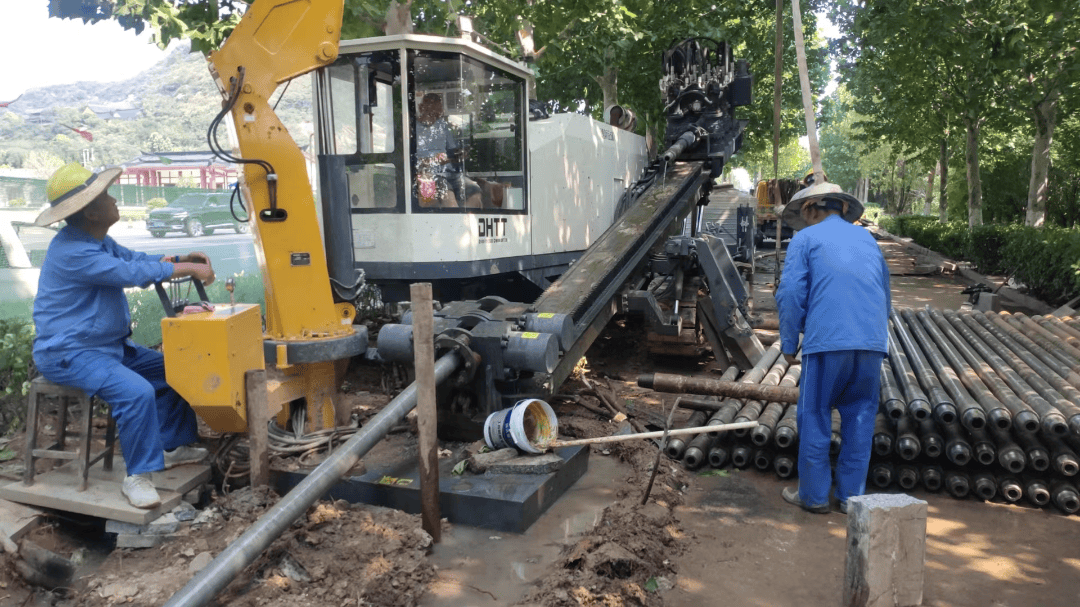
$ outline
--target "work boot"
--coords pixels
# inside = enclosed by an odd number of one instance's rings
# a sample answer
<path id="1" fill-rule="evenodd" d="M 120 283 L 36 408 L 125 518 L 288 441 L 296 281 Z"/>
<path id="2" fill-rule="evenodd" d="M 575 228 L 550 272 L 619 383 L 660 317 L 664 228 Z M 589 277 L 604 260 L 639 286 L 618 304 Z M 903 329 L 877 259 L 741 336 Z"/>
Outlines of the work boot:
<path id="1" fill-rule="evenodd" d="M 784 500 L 809 512 L 819 514 L 826 514 L 830 512 L 830 507 L 828 504 L 816 506 L 809 506 L 803 503 L 799 494 L 798 487 L 786 488 L 782 491 L 782 496 Z"/>
<path id="2" fill-rule="evenodd" d="M 151 472 L 126 476 L 123 481 L 121 489 L 123 494 L 134 507 L 146 509 L 150 509 L 158 507 L 161 503 L 160 498 L 151 480 Z"/>
<path id="3" fill-rule="evenodd" d="M 848 512 L 849 505 L 847 500 L 843 500 L 838 502 L 838 508 L 841 513 L 845 514 L 849 513 Z"/>
<path id="4" fill-rule="evenodd" d="M 207 450 L 202 448 L 190 446 L 182 446 L 170 451 L 164 451 L 164 461 L 165 469 L 170 469 L 182 465 L 202 462 L 207 458 L 209 454 Z"/>

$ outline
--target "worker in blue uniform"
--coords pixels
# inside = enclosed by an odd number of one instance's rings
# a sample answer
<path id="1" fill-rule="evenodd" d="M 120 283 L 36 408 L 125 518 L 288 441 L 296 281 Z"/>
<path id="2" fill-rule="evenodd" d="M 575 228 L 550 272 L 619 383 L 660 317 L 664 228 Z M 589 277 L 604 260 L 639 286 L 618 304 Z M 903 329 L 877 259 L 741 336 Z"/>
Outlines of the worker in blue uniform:
<path id="1" fill-rule="evenodd" d="M 799 230 L 789 244 L 781 283 L 776 293 L 780 325 L 781 350 L 789 363 L 795 363 L 801 333 L 802 371 L 797 417 L 799 431 L 798 488 L 784 488 L 783 499 L 814 513 L 830 512 L 830 491 L 833 479 L 830 462 L 831 408 L 840 412 L 842 445 L 836 465 L 835 493 L 841 512 L 847 512 L 847 499 L 864 493 L 879 395 L 881 363 L 887 350 L 888 316 L 891 305 L 889 271 L 877 243 L 866 229 L 852 224 L 863 214 L 863 204 L 834 184 L 824 182 L 798 192 L 784 209 L 783 220 Z"/>
<path id="2" fill-rule="evenodd" d="M 161 503 L 150 473 L 206 458 L 206 450 L 190 445 L 198 440 L 196 414 L 166 383 L 162 354 L 131 342 L 131 319 L 124 288 L 148 285 L 166 279 L 192 276 L 210 285 L 215 277 L 208 257 L 202 253 L 165 257 L 135 252 L 117 244 L 106 232 L 120 219 L 115 199 L 106 191 L 123 169 L 111 169 L 95 174 L 74 162 L 58 169 L 47 183 L 48 206 L 35 221 L 43 227 L 66 219 L 66 225 L 51 241 L 41 270 L 34 312 L 36 335 L 32 356 L 41 375 L 54 383 L 76 387 L 107 402 L 116 421 L 127 473 L 120 490 L 134 507 L 153 508 Z"/>

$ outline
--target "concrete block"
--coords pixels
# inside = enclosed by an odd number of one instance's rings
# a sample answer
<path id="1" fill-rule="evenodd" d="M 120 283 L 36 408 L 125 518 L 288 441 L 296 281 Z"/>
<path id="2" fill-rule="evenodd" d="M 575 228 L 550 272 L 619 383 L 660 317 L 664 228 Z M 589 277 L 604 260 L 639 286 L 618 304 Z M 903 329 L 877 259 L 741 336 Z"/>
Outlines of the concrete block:
<path id="1" fill-rule="evenodd" d="M 564 462 L 562 458 L 552 453 L 538 455 L 522 456 L 493 464 L 488 467 L 488 472 L 494 474 L 548 474 L 560 469 Z"/>
<path id="2" fill-rule="evenodd" d="M 170 512 L 145 525 L 140 525 L 113 520 L 107 520 L 105 530 L 109 533 L 115 533 L 119 535 L 163 535 L 172 534 L 176 532 L 179 526 L 179 522 L 176 516 Z"/>
<path id="3" fill-rule="evenodd" d="M 487 471 L 491 465 L 513 459 L 518 456 L 518 451 L 513 448 L 506 448 L 484 453 L 478 453 L 470 457 L 467 461 L 466 467 L 471 472 L 475 474 L 481 474 Z"/>
<path id="4" fill-rule="evenodd" d="M 902 494 L 875 494 L 849 498 L 848 502 L 847 557 L 842 603 L 843 607 L 903 607 L 916 606 L 922 603 L 925 557 L 927 502 Z"/>
<path id="5" fill-rule="evenodd" d="M 113 520 L 107 520 L 105 530 L 108 533 L 135 535 L 141 534 L 145 526 Z"/>
<path id="6" fill-rule="evenodd" d="M 975 305 L 975 309 L 986 312 L 987 311 L 992 311 L 996 312 L 1001 311 L 1001 304 L 999 295 L 991 293 L 980 293 L 978 301 Z"/>
<path id="7" fill-rule="evenodd" d="M 173 539 L 173 535 L 146 535 L 140 534 L 136 535 L 128 534 L 118 534 L 117 539 L 116 548 L 123 548 L 135 549 L 144 548 L 151 548 L 159 546 Z"/>

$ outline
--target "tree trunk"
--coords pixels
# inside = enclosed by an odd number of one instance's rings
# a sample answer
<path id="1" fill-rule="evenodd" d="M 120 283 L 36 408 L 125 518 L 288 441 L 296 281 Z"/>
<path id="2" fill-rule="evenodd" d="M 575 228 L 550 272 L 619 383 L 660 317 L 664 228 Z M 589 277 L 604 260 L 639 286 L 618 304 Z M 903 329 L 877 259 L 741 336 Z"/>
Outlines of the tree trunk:
<path id="1" fill-rule="evenodd" d="M 1048 197 L 1048 173 L 1051 161 L 1050 154 L 1053 132 L 1055 127 L 1058 102 L 1058 96 L 1056 92 L 1033 108 L 1036 131 L 1033 149 L 1025 225 L 1040 227 L 1045 223 Z"/>
<path id="2" fill-rule="evenodd" d="M 887 206 L 892 208 L 897 215 L 901 214 L 896 193 L 896 163 L 894 162 L 891 166 L 890 182 L 889 187 L 888 202 Z"/>
<path id="3" fill-rule="evenodd" d="M 982 195 L 978 148 L 981 119 L 965 118 L 966 134 L 967 138 L 966 161 L 968 188 L 968 221 L 969 227 L 981 226 L 983 222 L 982 217 Z"/>
<path id="4" fill-rule="evenodd" d="M 600 85 L 603 97 L 603 106 L 605 120 L 607 116 L 607 110 L 618 103 L 617 88 L 617 83 L 618 69 L 614 62 L 614 49 L 610 47 L 605 51 L 605 66 L 603 76 L 594 76 L 594 80 Z"/>
<path id="5" fill-rule="evenodd" d="M 938 168 L 936 166 L 929 171 L 927 187 L 922 215 L 927 216 L 931 215 L 931 208 L 933 196 L 933 185 L 935 176 Z"/>
<path id="6" fill-rule="evenodd" d="M 901 214 L 907 210 L 908 204 L 908 198 L 909 189 L 906 184 L 906 163 L 905 159 L 901 158 L 898 160 L 899 174 L 898 178 L 899 182 L 899 191 L 898 214 Z"/>
<path id="7" fill-rule="evenodd" d="M 941 223 L 946 223 L 948 219 L 947 214 L 947 192 L 948 170 L 948 158 L 947 137 L 942 137 L 940 144 L 940 150 L 939 165 L 941 175 L 939 183 L 939 210 Z"/>

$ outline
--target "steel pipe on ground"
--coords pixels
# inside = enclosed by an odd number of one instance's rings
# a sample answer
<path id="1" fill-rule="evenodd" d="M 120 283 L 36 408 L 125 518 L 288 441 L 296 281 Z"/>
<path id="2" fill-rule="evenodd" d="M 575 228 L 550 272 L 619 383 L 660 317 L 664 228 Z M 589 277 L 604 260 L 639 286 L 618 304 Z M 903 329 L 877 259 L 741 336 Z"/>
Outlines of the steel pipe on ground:
<path id="1" fill-rule="evenodd" d="M 894 308 L 889 312 L 892 319 L 892 330 L 904 349 L 897 354 L 903 355 L 906 350 L 906 357 L 901 358 L 902 364 L 910 366 L 911 372 L 918 380 L 929 399 L 924 406 L 921 402 L 909 403 L 909 410 L 919 422 L 932 412 L 940 423 L 952 423 L 956 418 L 957 413 L 956 406 L 946 394 L 941 385 L 940 381 L 926 361 L 922 353 Z"/>
<path id="2" fill-rule="evenodd" d="M 1039 427 L 1040 419 L 1036 411 L 1019 398 L 992 369 L 982 357 L 976 354 L 975 344 L 969 343 L 945 318 L 941 311 L 929 310 L 928 316 L 966 362 L 968 366 L 1001 403 L 1008 409 L 1012 417 L 1013 425 L 1029 432 L 1035 432 Z"/>
<path id="3" fill-rule="evenodd" d="M 258 558 L 262 552 L 317 501 L 395 426 L 416 406 L 418 387 L 414 382 L 408 386 L 302 481 L 198 573 L 165 603 L 165 607 L 185 607 L 206 605 L 248 565 Z M 435 362 L 435 383 L 440 383 L 450 377 L 463 362 L 458 353 L 450 352 Z"/>
<path id="4" fill-rule="evenodd" d="M 1068 421 L 1069 431 L 1075 436 L 1080 437 L 1080 407 L 1074 403 L 1080 402 L 1080 393 L 1057 372 L 1000 327 L 981 314 L 960 314 L 961 319 L 978 334 L 998 354 L 1034 389 L 1048 402 L 1057 408 Z"/>
<path id="5" fill-rule="evenodd" d="M 923 349 L 931 366 L 947 391 L 952 398 L 959 411 L 959 422 L 969 429 L 980 428 L 986 425 L 987 417 L 982 407 L 973 400 L 963 387 L 955 371 L 948 364 L 936 345 L 917 321 L 908 325 L 910 330 Z M 952 424 L 943 424 L 944 428 Z"/>
<path id="6" fill-rule="evenodd" d="M 892 309 L 892 325 L 889 329 L 889 360 L 896 375 L 896 380 L 900 382 L 900 387 L 904 394 L 908 412 L 918 415 L 920 419 L 927 416 L 931 412 L 930 403 L 925 392 L 919 386 L 919 381 L 912 366 L 912 362 L 904 351 L 906 348 L 902 346 L 903 340 L 900 335 L 903 328 L 899 317 Z M 895 419 L 895 414 L 889 414 Z"/>
<path id="7" fill-rule="evenodd" d="M 904 315 L 910 324 L 919 323 L 933 340 L 957 374 L 964 387 L 968 390 L 983 409 L 990 424 L 1003 428 L 1011 428 L 1013 421 L 1013 417 L 1009 410 L 996 398 L 992 394 L 979 377 L 974 373 L 941 332 L 937 326 L 930 318 L 925 309 L 914 312 L 904 309 Z"/>
<path id="8" fill-rule="evenodd" d="M 944 312 L 943 316 L 953 327 L 979 354 L 990 366 L 1000 379 L 1039 416 L 1041 426 L 1045 431 L 1062 437 L 1069 432 L 1067 421 L 1064 415 L 1044 398 L 1013 369 L 991 344 L 994 339 L 985 329 L 978 325 L 970 326 L 954 311 L 949 310 Z"/>
<path id="9" fill-rule="evenodd" d="M 691 378 L 678 375 L 658 373 L 640 375 L 637 382 L 640 387 L 652 389 L 658 392 L 724 396 L 739 399 L 753 399 L 792 404 L 797 403 L 799 392 L 797 388 L 773 386 L 699 378 Z"/>
<path id="10" fill-rule="evenodd" d="M 882 363 L 880 384 L 881 386 L 879 403 L 880 407 L 888 417 L 894 420 L 905 414 L 906 410 L 906 402 L 905 402 L 891 364 L 889 358 L 885 358 Z M 893 350 L 892 345 L 889 350 Z"/>
<path id="11" fill-rule="evenodd" d="M 990 331 L 1005 343 L 1028 364 L 1035 368 L 1027 357 L 1038 360 L 1043 368 L 1051 371 L 1075 391 L 1080 385 L 1080 376 L 1057 358 L 1045 350 L 1013 326 L 997 315 L 990 315 L 975 311 L 971 313 L 972 317 L 989 329 L 992 327 L 999 332 Z M 1061 391 L 1049 377 L 1043 377 L 1060 391 Z M 1008 341 L 1002 338 L 1007 335 Z"/>
<path id="12" fill-rule="evenodd" d="M 1080 351 L 1076 348 L 1035 321 L 1023 314 L 1010 314 L 1004 313 L 999 316 L 1012 321 L 1017 328 L 1038 344 L 1074 370 L 1080 372 Z"/>

